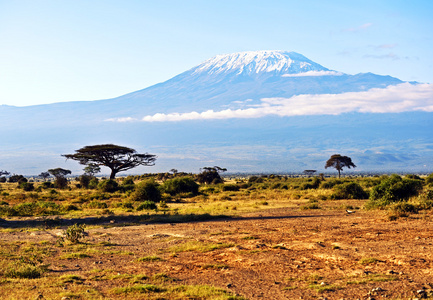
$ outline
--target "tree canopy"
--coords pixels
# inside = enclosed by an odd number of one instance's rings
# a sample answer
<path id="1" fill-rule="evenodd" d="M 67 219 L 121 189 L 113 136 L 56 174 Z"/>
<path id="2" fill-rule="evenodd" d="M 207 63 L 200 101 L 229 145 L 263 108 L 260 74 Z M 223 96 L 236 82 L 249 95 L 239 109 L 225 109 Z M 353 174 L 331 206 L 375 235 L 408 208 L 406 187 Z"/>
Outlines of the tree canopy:
<path id="1" fill-rule="evenodd" d="M 206 167 L 202 168 L 203 171 L 197 175 L 197 180 L 198 178 L 199 183 L 204 183 L 208 184 L 213 183 L 213 184 L 222 183 L 224 182 L 220 175 L 219 176 L 219 172 L 223 172 L 227 171 L 227 169 L 216 166 L 212 167 Z"/>
<path id="2" fill-rule="evenodd" d="M 105 166 L 111 169 L 110 179 L 114 179 L 117 173 L 131 169 L 140 165 L 147 166 L 153 166 L 157 156 L 148 153 L 142 154 L 137 153 L 136 150 L 127 147 L 110 144 L 102 144 L 100 145 L 86 146 L 75 151 L 75 154 L 69 154 L 61 155 L 69 159 L 77 160 L 81 165 L 87 165 L 92 164 L 100 166 Z"/>
<path id="3" fill-rule="evenodd" d="M 55 168 L 57 169 L 49 169 L 48 172 L 50 174 L 57 178 L 61 177 L 65 177 L 66 175 L 71 174 L 71 171 L 69 170 L 64 169 L 60 168 Z"/>
<path id="4" fill-rule="evenodd" d="M 334 168 L 338 171 L 338 175 L 340 179 L 340 172 L 344 169 L 342 168 L 346 167 L 350 169 L 351 167 L 355 168 L 356 166 L 352 161 L 350 157 L 346 156 L 343 156 L 339 154 L 335 154 L 330 157 L 326 163 L 325 168 L 325 169 L 330 167 Z"/>

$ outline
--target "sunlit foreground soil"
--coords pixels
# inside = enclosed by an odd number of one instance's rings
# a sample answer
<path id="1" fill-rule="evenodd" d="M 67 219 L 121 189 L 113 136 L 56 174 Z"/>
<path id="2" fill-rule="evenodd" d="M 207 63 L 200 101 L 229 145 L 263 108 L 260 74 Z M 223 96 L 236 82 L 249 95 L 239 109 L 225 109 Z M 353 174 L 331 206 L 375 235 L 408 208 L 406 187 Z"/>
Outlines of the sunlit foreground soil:
<path id="1" fill-rule="evenodd" d="M 337 201 L 328 201 L 320 209 L 274 208 L 259 212 L 241 213 L 238 217 L 194 222 L 154 224 L 150 223 L 123 227 L 118 221 L 85 228 L 87 236 L 79 244 L 59 243 L 63 230 L 58 228 L 30 231 L 25 228 L 0 231 L 2 268 L 11 268 L 12 258 L 22 257 L 31 260 L 31 254 L 42 258 L 47 270 L 38 279 L 18 278 L 3 275 L 0 280 L 0 299 L 111 299 L 383 299 L 409 299 L 430 297 L 433 286 L 433 217 L 428 214 L 417 214 L 410 217 L 389 221 L 384 211 L 367 211 L 360 209 L 350 215 L 337 205 Z M 351 201 L 350 205 L 362 207 L 362 201 Z M 8 223 L 4 220 L 0 225 L 5 229 Z"/>

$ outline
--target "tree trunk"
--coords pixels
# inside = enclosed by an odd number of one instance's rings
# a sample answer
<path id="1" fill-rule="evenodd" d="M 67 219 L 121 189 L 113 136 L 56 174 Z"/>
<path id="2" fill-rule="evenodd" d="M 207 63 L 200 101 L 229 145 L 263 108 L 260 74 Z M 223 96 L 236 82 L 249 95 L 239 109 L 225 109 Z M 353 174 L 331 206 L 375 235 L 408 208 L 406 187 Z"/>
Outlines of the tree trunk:
<path id="1" fill-rule="evenodd" d="M 338 177 L 340 180 L 340 170 L 338 170 Z"/>
<path id="2" fill-rule="evenodd" d="M 116 176 L 117 172 L 118 171 L 112 170 L 111 169 L 110 180 L 114 180 L 115 178 L 115 174 Z"/>

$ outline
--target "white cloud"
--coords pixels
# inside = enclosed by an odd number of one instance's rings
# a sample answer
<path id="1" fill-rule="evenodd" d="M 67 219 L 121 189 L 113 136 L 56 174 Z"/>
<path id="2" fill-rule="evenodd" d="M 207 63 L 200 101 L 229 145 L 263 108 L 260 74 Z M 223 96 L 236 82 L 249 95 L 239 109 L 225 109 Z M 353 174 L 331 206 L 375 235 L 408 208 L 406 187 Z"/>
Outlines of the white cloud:
<path id="1" fill-rule="evenodd" d="M 307 71 L 307 72 L 292 74 L 285 74 L 281 76 L 284 77 L 297 77 L 322 76 L 339 76 L 343 75 L 343 73 L 334 71 Z"/>
<path id="2" fill-rule="evenodd" d="M 382 89 L 376 88 L 361 92 L 352 92 L 337 94 L 299 95 L 288 98 L 262 98 L 260 105 L 251 105 L 251 107 L 244 109 L 228 109 L 219 111 L 209 110 L 202 112 L 174 113 L 167 114 L 159 113 L 143 117 L 141 121 L 150 122 L 161 122 L 195 120 L 224 119 L 239 118 L 258 118 L 271 115 L 286 117 L 287 116 L 312 115 L 336 115 L 350 112 L 373 113 L 395 113 L 411 111 L 420 111 L 433 112 L 433 84 L 418 84 L 402 83 L 402 84 L 390 86 Z M 122 122 L 135 120 L 131 118 L 123 118 L 116 121 Z"/>

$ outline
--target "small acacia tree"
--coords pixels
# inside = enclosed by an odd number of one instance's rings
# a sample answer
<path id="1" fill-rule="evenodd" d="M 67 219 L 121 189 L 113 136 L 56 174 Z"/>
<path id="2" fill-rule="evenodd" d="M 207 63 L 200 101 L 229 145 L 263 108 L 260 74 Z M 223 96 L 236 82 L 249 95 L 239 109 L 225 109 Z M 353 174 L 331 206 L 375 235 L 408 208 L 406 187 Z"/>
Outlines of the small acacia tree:
<path id="1" fill-rule="evenodd" d="M 48 172 L 42 172 L 37 176 L 40 177 L 45 181 L 49 176 L 50 178 L 50 173 Z"/>
<path id="2" fill-rule="evenodd" d="M 350 169 L 351 167 L 355 168 L 356 166 L 352 161 L 350 157 L 346 156 L 342 156 L 339 154 L 335 154 L 330 157 L 326 163 L 325 168 L 329 168 L 330 167 L 335 168 L 338 172 L 338 176 L 340 179 L 340 173 L 344 167 L 346 167 Z"/>
<path id="3" fill-rule="evenodd" d="M 68 183 L 68 182 L 65 176 L 72 173 L 70 172 L 72 171 L 60 168 L 55 168 L 57 169 L 49 169 L 47 172 L 55 177 L 55 184 L 58 188 L 63 189 L 67 187 Z"/>
<path id="4" fill-rule="evenodd" d="M 94 163 L 90 163 L 82 170 L 84 170 L 84 174 L 89 176 L 91 177 L 95 177 L 93 176 L 101 171 L 101 170 L 100 166 Z"/>
<path id="5" fill-rule="evenodd" d="M 111 169 L 110 179 L 114 179 L 117 173 L 131 169 L 140 165 L 147 166 L 153 166 L 156 159 L 156 155 L 148 154 L 149 153 L 141 154 L 137 153 L 136 150 L 127 147 L 110 144 L 103 144 L 99 145 L 87 146 L 77 150 L 75 154 L 69 154 L 61 155 L 69 159 L 77 160 L 81 165 L 89 165 L 91 164 L 99 166 L 105 166 Z"/>
<path id="6" fill-rule="evenodd" d="M 206 167 L 202 168 L 202 172 L 197 175 L 197 180 L 201 183 L 209 184 L 214 183 L 212 184 L 222 183 L 224 182 L 220 175 L 219 176 L 219 172 L 223 172 L 227 171 L 227 169 L 216 166 L 212 167 Z"/>

